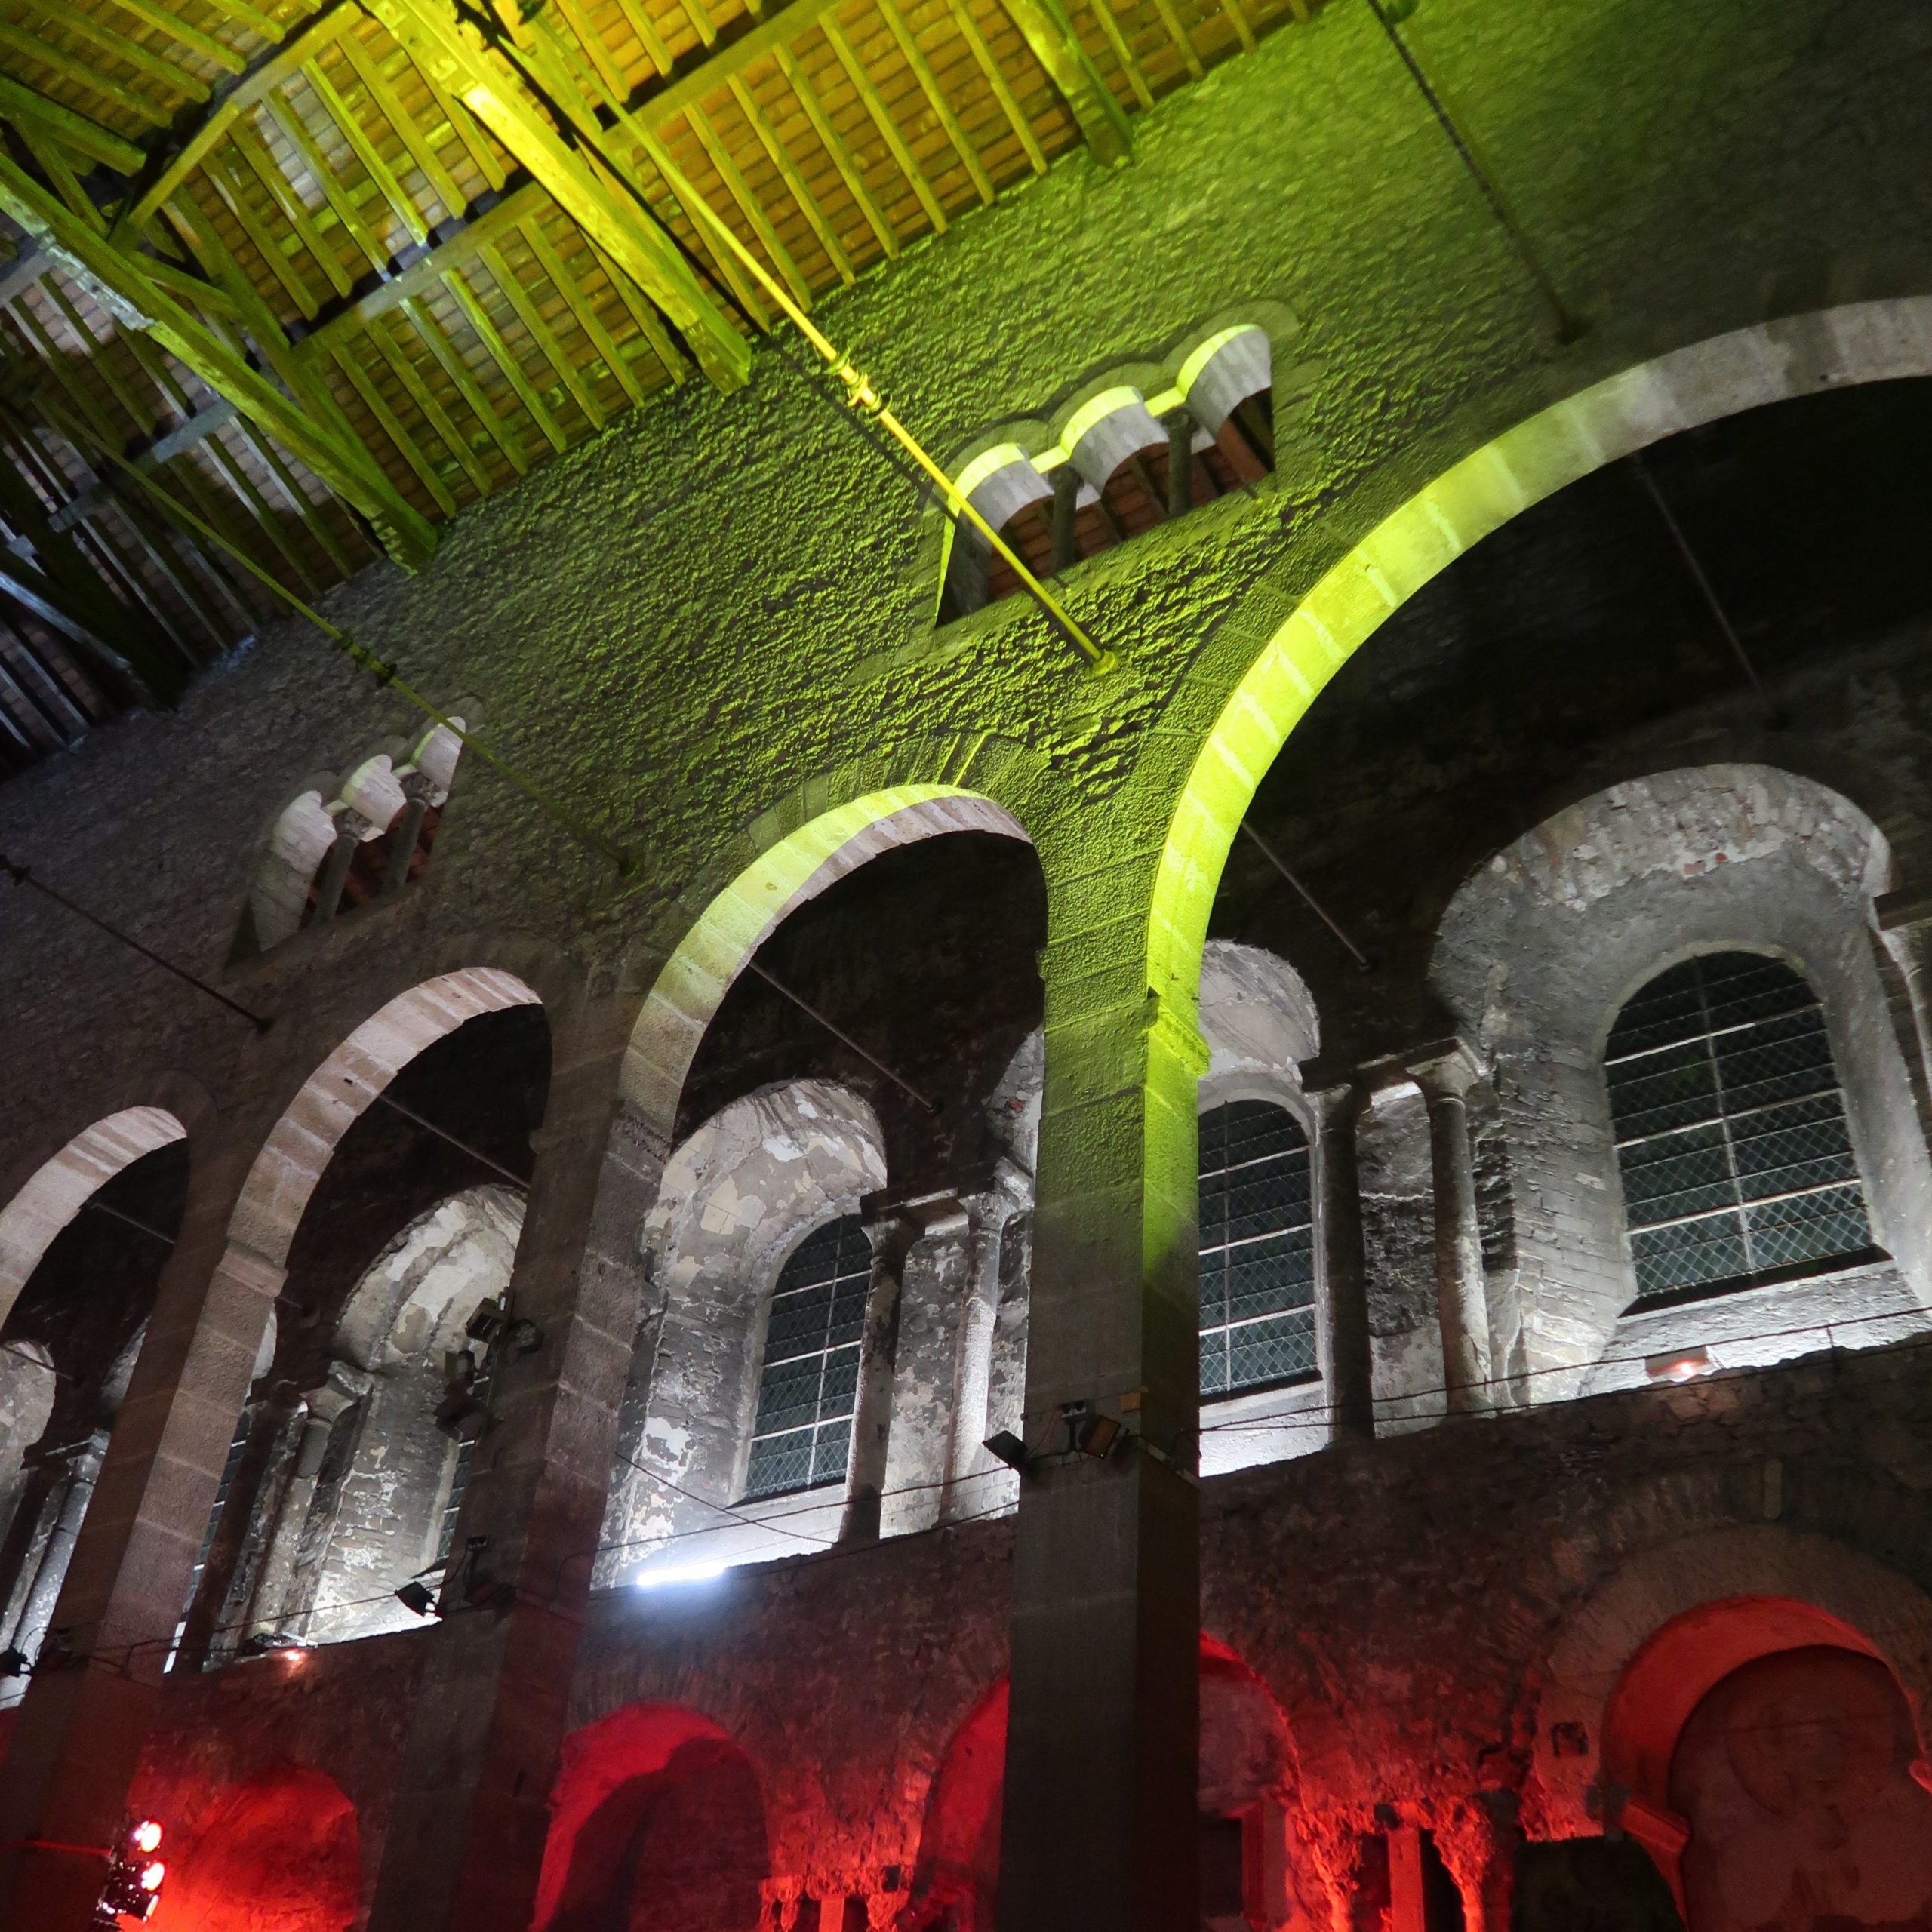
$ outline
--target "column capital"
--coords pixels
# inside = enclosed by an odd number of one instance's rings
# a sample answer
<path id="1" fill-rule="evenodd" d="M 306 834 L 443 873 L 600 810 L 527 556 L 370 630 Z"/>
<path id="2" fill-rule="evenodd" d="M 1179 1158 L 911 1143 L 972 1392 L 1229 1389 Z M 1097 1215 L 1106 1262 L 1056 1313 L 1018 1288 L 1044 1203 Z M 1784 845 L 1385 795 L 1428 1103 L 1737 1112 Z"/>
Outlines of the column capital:
<path id="1" fill-rule="evenodd" d="M 1373 1091 L 1383 1091 L 1411 1082 L 1420 1089 L 1426 1100 L 1464 1098 L 1470 1088 L 1487 1075 L 1488 1069 L 1475 1049 L 1460 1037 L 1451 1036 L 1429 1041 L 1372 1062 L 1363 1069 L 1363 1076 Z"/>

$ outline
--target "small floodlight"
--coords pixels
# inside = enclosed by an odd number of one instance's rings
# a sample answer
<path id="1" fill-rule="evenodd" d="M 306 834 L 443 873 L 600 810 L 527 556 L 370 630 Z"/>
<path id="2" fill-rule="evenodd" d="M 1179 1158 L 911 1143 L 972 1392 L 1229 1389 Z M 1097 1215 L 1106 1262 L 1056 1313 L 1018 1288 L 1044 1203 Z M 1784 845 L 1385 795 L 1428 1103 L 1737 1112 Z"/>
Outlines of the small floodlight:
<path id="1" fill-rule="evenodd" d="M 128 1823 L 109 1855 L 108 1874 L 98 1906 L 96 1924 L 112 1925 L 123 1918 L 146 1921 L 154 1912 L 167 1874 L 165 1864 L 154 1855 L 162 1841 L 163 1828 L 157 1820 L 145 1818 Z"/>
<path id="2" fill-rule="evenodd" d="M 1647 1374 L 1651 1381 L 1689 1382 L 1710 1372 L 1712 1365 L 1706 1348 L 1697 1347 L 1650 1357 L 1646 1361 Z"/>
<path id="3" fill-rule="evenodd" d="M 986 1439 L 983 1446 L 1002 1463 L 1019 1473 L 1023 1478 L 1030 1477 L 1034 1474 L 1035 1462 L 1022 1440 L 1011 1431 L 1001 1430 Z"/>
<path id="4" fill-rule="evenodd" d="M 1088 1412 L 1071 1415 L 1068 1417 L 1070 1444 L 1077 1452 L 1096 1459 L 1104 1459 L 1109 1454 L 1121 1433 L 1121 1424 L 1114 1417 Z"/>
<path id="5" fill-rule="evenodd" d="M 730 1566 L 722 1561 L 694 1562 L 679 1565 L 648 1566 L 638 1573 L 635 1580 L 635 1587 L 648 1589 L 715 1581 L 724 1575 Z"/>
<path id="6" fill-rule="evenodd" d="M 435 1607 L 435 1594 L 420 1580 L 412 1578 L 398 1588 L 393 1594 L 405 1606 L 419 1617 L 432 1614 Z"/>
<path id="7" fill-rule="evenodd" d="M 23 1677 L 29 1674 L 32 1668 L 30 1661 L 24 1651 L 17 1647 L 10 1645 L 0 1651 L 0 1678 Z"/>

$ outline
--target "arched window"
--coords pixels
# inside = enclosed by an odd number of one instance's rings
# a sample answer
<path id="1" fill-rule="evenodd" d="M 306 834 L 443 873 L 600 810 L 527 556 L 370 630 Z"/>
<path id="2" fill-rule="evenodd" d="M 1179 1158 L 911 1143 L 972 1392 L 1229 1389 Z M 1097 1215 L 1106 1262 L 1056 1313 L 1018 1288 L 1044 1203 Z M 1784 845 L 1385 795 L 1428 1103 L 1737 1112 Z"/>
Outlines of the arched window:
<path id="1" fill-rule="evenodd" d="M 1654 978 L 1624 1006 L 1607 1043 L 1605 1072 L 1640 1305 L 1681 1300 L 1795 1276 L 1871 1256 L 1872 1237 L 1822 1008 L 1813 989 L 1789 967 L 1764 955 L 1734 952 L 1694 957 Z"/>
<path id="2" fill-rule="evenodd" d="M 1309 1146 L 1294 1115 L 1270 1102 L 1240 1100 L 1212 1109 L 1199 1121 L 1200 1389 L 1204 1397 L 1308 1379 L 1318 1374 L 1315 1319 Z"/>
<path id="3" fill-rule="evenodd" d="M 773 1294 L 745 1494 L 757 1499 L 843 1481 L 847 1473 L 859 1366 L 859 1346 L 873 1258 L 861 1218 L 850 1215 L 815 1229 L 795 1248 L 783 1266 Z"/>

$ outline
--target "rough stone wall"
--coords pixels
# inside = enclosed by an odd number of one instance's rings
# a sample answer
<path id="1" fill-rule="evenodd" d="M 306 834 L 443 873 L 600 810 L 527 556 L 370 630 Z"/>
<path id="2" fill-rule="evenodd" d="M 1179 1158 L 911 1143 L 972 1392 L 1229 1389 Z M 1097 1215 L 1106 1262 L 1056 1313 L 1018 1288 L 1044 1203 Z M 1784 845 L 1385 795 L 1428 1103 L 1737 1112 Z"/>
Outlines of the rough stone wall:
<path id="1" fill-rule="evenodd" d="M 1719 766 L 1670 771 L 1613 788 L 1540 824 L 1471 878 L 1447 912 L 1432 969 L 1435 990 L 1459 1029 L 1494 1066 L 1515 1233 L 1515 1266 L 1495 1288 L 1507 1327 L 1523 1334 L 1529 1400 L 1559 1395 L 1571 1383 L 1561 1371 L 1616 1354 L 1625 1377 L 1641 1374 L 1641 1358 L 1715 1332 L 1734 1343 L 1750 1327 L 1801 1331 L 1813 1321 L 1905 1314 L 1931 1295 L 1923 1235 L 1932 1169 L 1869 937 L 1871 896 L 1889 885 L 1889 854 L 1871 823 L 1836 793 L 1767 768 Z M 1807 1292 L 1753 1291 L 1748 1309 L 1700 1308 L 1618 1322 L 1636 1288 L 1623 1244 L 1621 1201 L 1601 1061 L 1604 1041 L 1625 998 L 1690 951 L 1727 946 L 1768 949 L 1797 964 L 1823 1000 L 1878 1241 L 1898 1257 L 1897 1269 L 1838 1280 Z M 1809 1346 L 1793 1333 L 1767 1341 L 1755 1359 L 1774 1359 Z"/>
<path id="2" fill-rule="evenodd" d="M 464 1347 L 464 1324 L 478 1303 L 501 1295 L 507 1285 L 523 1217 L 521 1199 L 501 1186 L 467 1190 L 422 1216 L 379 1257 L 353 1295 L 335 1340 L 336 1351 L 371 1378 L 355 1429 L 349 1466 L 328 1500 L 308 1590 L 309 1607 L 298 1634 L 320 1643 L 413 1626 L 417 1620 L 393 1597 L 394 1589 L 432 1561 L 457 1458 L 454 1441 L 435 1426 L 435 1411 L 445 1392 L 444 1353 Z"/>
<path id="3" fill-rule="evenodd" d="M 1118 791 L 1140 761 L 1168 771 L 1187 743 L 1158 733 L 1198 642 L 1265 575 L 1307 576 L 1454 446 L 1643 354 L 1770 312 L 1911 285 L 1923 125 L 1911 78 L 1926 22 L 1909 0 L 1875 0 L 1848 24 L 1821 0 L 1699 8 L 1597 0 L 1582 8 L 1448 11 L 1417 24 L 1424 52 L 1469 112 L 1557 277 L 1598 325 L 1577 348 L 1558 352 L 1535 292 L 1372 20 L 1345 8 L 1219 69 L 1142 122 L 1136 165 L 1104 177 L 1074 160 L 821 311 L 940 450 L 1245 300 L 1287 298 L 1321 375 L 1277 481 L 1080 567 L 1069 587 L 1097 632 L 1127 645 L 1126 669 L 1103 686 L 1079 678 L 1034 615 L 1007 604 L 935 638 L 927 631 L 933 528 L 777 359 L 762 357 L 747 394 L 719 399 L 690 386 L 471 514 L 419 580 L 374 568 L 334 599 L 333 613 L 448 703 L 478 697 L 493 743 L 638 848 L 642 873 L 620 883 L 471 760 L 460 771 L 430 872 L 407 894 L 233 971 L 235 989 L 272 1009 L 319 974 L 365 986 L 420 964 L 457 934 L 537 930 L 603 969 L 660 948 L 681 894 L 715 884 L 734 835 L 810 778 L 851 763 L 931 762 L 938 744 L 1018 747 L 1077 796 Z M 0 835 L 63 885 L 186 963 L 217 968 L 234 934 L 267 823 L 303 776 L 411 734 L 403 710 L 293 626 L 274 632 L 192 693 L 178 715 L 132 718 L 6 788 Z M 20 907 L 8 1022 L 20 1094 L 5 1167 L 145 1067 L 189 1066 L 228 1108 L 260 1109 L 281 1063 L 235 1022 L 44 906 Z M 1158 824 L 1163 781 L 1128 786 L 1135 836 Z M 1121 236 L 1134 237 L 1135 272 L 1117 272 Z"/>
<path id="4" fill-rule="evenodd" d="M 1356 1838 L 1407 1823 L 1431 1828 L 1453 1854 L 1473 1815 L 1518 1817 L 1530 1838 L 1601 1829 L 1594 1734 L 1582 1739 L 1580 1813 L 1539 1782 L 1549 1747 L 1538 1715 L 1558 1647 L 1588 1604 L 1672 1552 L 1738 1543 L 1758 1550 L 1755 1588 L 1807 1595 L 1820 1547 L 1841 1571 L 1875 1567 L 1906 1599 L 1932 1586 L 1932 1478 L 1921 1444 L 1931 1417 L 1918 1343 L 1860 1355 L 1832 1355 L 1684 1386 L 1622 1391 L 1211 1478 L 1204 1487 L 1204 1629 L 1265 1687 L 1285 1721 L 1287 1756 L 1278 1774 L 1289 1866 L 1309 1924 L 1333 1924 L 1324 1887 L 1350 1863 Z M 1003 1675 L 1011 1525 L 993 1521 L 773 1564 L 681 1590 L 613 1591 L 595 1598 L 576 1679 L 572 1721 L 588 1725 L 630 1705 L 672 1705 L 715 1724 L 752 1758 L 763 1795 L 774 1890 L 872 1895 L 886 1916 L 908 1904 L 932 1786 L 957 1732 Z M 394 1759 L 388 1743 L 422 1641 L 394 1636 L 168 1684 L 137 1800 L 191 1830 L 226 1788 L 279 1758 L 324 1770 L 356 1800 L 365 1843 L 381 1837 Z M 1608 1677 L 1680 1604 L 1654 1589 L 1626 1605 Z M 1917 1701 L 1932 1685 L 1903 1625 L 1864 1631 Z M 1713 1564 L 1711 1589 L 1730 1589 L 1737 1577 Z"/>

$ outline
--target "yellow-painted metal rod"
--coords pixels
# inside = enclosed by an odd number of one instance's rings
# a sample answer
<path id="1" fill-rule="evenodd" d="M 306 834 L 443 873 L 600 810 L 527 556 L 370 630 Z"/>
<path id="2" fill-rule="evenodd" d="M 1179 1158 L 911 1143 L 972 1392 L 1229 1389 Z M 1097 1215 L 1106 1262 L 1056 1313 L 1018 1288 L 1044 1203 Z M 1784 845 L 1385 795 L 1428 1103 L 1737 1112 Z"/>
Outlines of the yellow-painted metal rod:
<path id="1" fill-rule="evenodd" d="M 1094 675 L 1104 675 L 1115 668 L 1115 656 L 1096 643 L 986 519 L 881 398 L 869 379 L 841 353 L 737 235 L 681 175 L 666 154 L 660 154 L 654 162 L 675 195 L 688 207 L 700 209 L 718 237 L 795 328 L 845 389 L 847 402 L 857 413 L 878 423 L 942 493 L 950 514 L 970 521 L 1014 572 L 1021 583 L 1071 644 L 1086 658 Z M 592 72 L 588 78 L 607 106 L 641 143 L 645 136 L 630 112 Z M 552 42 L 580 75 L 585 69 L 554 34 Z M 614 168 L 621 169 L 622 162 L 600 142 L 600 149 Z M 539 78 L 524 68 L 526 79 L 537 87 Z"/>
<path id="2" fill-rule="evenodd" d="M 119 468 L 183 524 L 239 563 L 289 608 L 315 626 L 349 659 L 455 737 L 528 797 L 579 841 L 612 861 L 621 876 L 631 876 L 638 868 L 632 854 L 577 816 L 510 767 L 398 675 L 395 669 L 290 591 L 246 552 L 232 543 L 106 444 L 90 434 L 85 438 L 99 452 Z"/>

